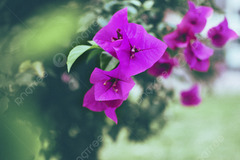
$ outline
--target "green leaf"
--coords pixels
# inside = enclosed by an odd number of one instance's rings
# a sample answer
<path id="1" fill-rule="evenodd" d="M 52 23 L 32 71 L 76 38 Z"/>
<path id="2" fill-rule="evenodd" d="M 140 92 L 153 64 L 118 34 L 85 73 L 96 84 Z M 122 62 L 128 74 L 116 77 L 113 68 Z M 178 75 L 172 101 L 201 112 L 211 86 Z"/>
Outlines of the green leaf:
<path id="1" fill-rule="evenodd" d="M 9 100 L 8 97 L 4 96 L 5 97 L 0 98 L 0 115 L 4 113 L 8 108 L 8 104 Z"/>
<path id="2" fill-rule="evenodd" d="M 140 7 L 142 4 L 140 1 L 136 0 L 128 2 L 138 7 Z"/>
<path id="3" fill-rule="evenodd" d="M 93 46 L 95 46 L 96 45 L 97 47 L 97 43 L 96 43 L 92 40 L 93 41 L 89 41 L 87 42 Z"/>
<path id="4" fill-rule="evenodd" d="M 88 63 L 97 55 L 101 54 L 102 50 L 103 49 L 95 49 L 91 51 L 90 52 L 87 58 L 86 63 Z"/>
<path id="5" fill-rule="evenodd" d="M 27 61 L 22 62 L 19 67 L 19 73 L 21 73 L 25 72 L 30 69 L 32 68 L 32 64 L 30 60 L 25 60 Z"/>
<path id="6" fill-rule="evenodd" d="M 101 56 L 100 57 L 100 68 L 104 70 L 109 71 L 113 69 L 117 66 L 119 62 L 116 58 L 111 56 L 110 54 L 106 52 L 102 52 Z"/>
<path id="7" fill-rule="evenodd" d="M 97 45 L 94 45 L 89 48 L 90 49 L 103 49 Z"/>
<path id="8" fill-rule="evenodd" d="M 45 77 L 44 76 L 45 71 L 43 66 L 42 62 L 38 61 L 35 61 L 32 65 L 33 68 L 35 72 L 35 74 L 41 78 Z"/>
<path id="9" fill-rule="evenodd" d="M 70 72 L 70 70 L 73 64 L 77 59 L 79 57 L 88 50 L 93 49 L 97 49 L 99 53 L 100 52 L 102 51 L 102 48 L 97 45 L 94 41 L 87 41 L 93 46 L 83 45 L 79 45 L 72 49 L 69 54 L 68 56 L 67 63 L 68 72 Z"/>
<path id="10" fill-rule="evenodd" d="M 73 64 L 79 56 L 80 56 L 89 49 L 93 47 L 94 49 L 93 45 L 92 47 L 87 45 L 81 45 L 77 46 L 71 50 L 68 56 L 67 61 L 67 68 L 69 73 L 70 71 L 70 70 Z"/>
<path id="11" fill-rule="evenodd" d="M 144 9 L 146 10 L 150 10 L 154 4 L 154 1 L 148 0 L 150 1 L 145 1 L 143 4 Z"/>

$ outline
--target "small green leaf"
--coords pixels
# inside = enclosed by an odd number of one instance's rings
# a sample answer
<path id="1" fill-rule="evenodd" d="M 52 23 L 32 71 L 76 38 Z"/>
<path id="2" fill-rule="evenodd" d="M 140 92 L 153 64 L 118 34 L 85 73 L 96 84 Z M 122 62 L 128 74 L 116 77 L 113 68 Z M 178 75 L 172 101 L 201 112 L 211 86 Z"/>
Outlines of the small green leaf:
<path id="1" fill-rule="evenodd" d="M 44 76 L 45 71 L 43 66 L 42 62 L 38 61 L 35 61 L 32 65 L 33 68 L 35 72 L 35 74 L 41 78 L 45 77 Z"/>
<path id="2" fill-rule="evenodd" d="M 135 7 L 131 6 L 128 6 L 128 12 L 134 15 L 138 13 L 138 11 Z"/>
<path id="3" fill-rule="evenodd" d="M 100 57 L 100 65 L 101 69 L 108 71 L 110 71 L 116 67 L 117 66 L 119 62 L 116 58 L 111 56 L 110 54 L 106 52 L 102 52 L 102 53 Z"/>
<path id="4" fill-rule="evenodd" d="M 68 72 L 70 72 L 70 70 L 73 64 L 79 56 L 80 56 L 89 49 L 93 47 L 94 49 L 93 45 L 92 47 L 87 45 L 81 45 L 77 46 L 71 50 L 68 56 L 67 60 L 67 64 Z"/>
<path id="5" fill-rule="evenodd" d="M 97 43 L 96 43 L 92 40 L 93 41 L 89 41 L 87 42 L 93 46 L 95 46 L 96 45 L 97 47 Z"/>
<path id="6" fill-rule="evenodd" d="M 32 68 L 32 64 L 30 60 L 25 60 L 27 61 L 22 62 L 19 67 L 19 73 L 22 73 Z"/>
<path id="7" fill-rule="evenodd" d="M 5 97 L 0 98 L 0 115 L 4 113 L 8 108 L 8 104 L 9 100 L 8 97 L 4 96 Z"/>
<path id="8" fill-rule="evenodd" d="M 93 45 L 88 49 L 103 49 L 97 45 Z"/>
<path id="9" fill-rule="evenodd" d="M 139 1 L 137 0 L 132 1 L 128 2 L 138 7 L 140 7 L 142 3 Z"/>
<path id="10" fill-rule="evenodd" d="M 150 0 L 149 1 L 145 1 L 143 4 L 144 9 L 146 10 L 150 10 L 154 4 L 154 1 Z"/>

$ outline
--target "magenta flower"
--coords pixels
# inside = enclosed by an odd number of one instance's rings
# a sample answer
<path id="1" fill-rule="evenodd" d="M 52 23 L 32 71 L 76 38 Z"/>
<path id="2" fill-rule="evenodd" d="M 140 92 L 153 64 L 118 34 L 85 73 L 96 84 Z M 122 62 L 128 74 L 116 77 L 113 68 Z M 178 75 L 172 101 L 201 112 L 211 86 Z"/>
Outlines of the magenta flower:
<path id="1" fill-rule="evenodd" d="M 93 39 L 101 48 L 109 53 L 116 58 L 117 58 L 116 52 L 115 51 L 113 47 L 116 47 L 120 45 L 123 39 L 124 38 L 123 33 L 125 29 L 124 28 L 128 26 L 127 9 L 128 8 L 123 8 L 125 9 L 120 10 L 114 14 L 108 24 L 104 27 L 95 35 Z"/>
<path id="2" fill-rule="evenodd" d="M 95 36 L 93 39 L 98 45 L 115 57 L 119 59 L 121 68 L 125 73 L 129 77 L 141 73 L 149 68 L 162 56 L 165 51 L 167 47 L 163 42 L 147 33 L 145 29 L 140 25 L 132 23 L 128 23 L 127 16 L 127 8 L 121 10 L 114 14 L 107 26 L 103 27 Z"/>
<path id="3" fill-rule="evenodd" d="M 199 33 L 203 30 L 206 25 L 207 21 L 207 18 L 211 16 L 213 12 L 213 9 L 209 7 L 204 6 L 200 6 L 196 7 L 194 3 L 188 0 L 189 10 L 185 15 L 180 25 L 187 26 L 191 26 L 192 31 L 195 33 Z"/>
<path id="4" fill-rule="evenodd" d="M 178 25 L 176 30 L 168 34 L 163 37 L 163 40 L 167 43 L 168 47 L 174 50 L 177 48 L 183 48 L 187 47 L 188 44 L 191 39 L 196 39 L 196 38 L 189 25 L 188 26 Z"/>
<path id="5" fill-rule="evenodd" d="M 196 41 L 191 44 L 191 42 L 184 51 L 185 58 L 191 69 L 202 72 L 204 72 L 208 71 L 210 64 L 209 57 L 213 55 L 214 51 L 214 50 L 208 47 L 199 41 L 197 39 Z"/>
<path id="6" fill-rule="evenodd" d="M 116 48 L 115 49 L 120 63 L 119 66 L 124 72 L 126 76 L 132 76 L 140 73 L 143 72 L 148 69 L 155 63 L 156 63 L 159 58 L 163 55 L 167 47 L 167 45 L 158 39 L 147 33 L 147 31 L 140 25 L 132 23 L 129 23 L 128 27 L 126 31 L 127 38 L 123 40 L 123 41 L 120 47 Z"/>
<path id="7" fill-rule="evenodd" d="M 96 101 L 95 99 L 95 95 L 94 91 L 95 86 L 94 86 L 85 94 L 83 102 L 83 107 L 85 107 L 92 111 L 97 112 L 105 111 L 106 116 L 113 120 L 117 125 L 117 117 L 115 111 L 123 102 L 123 100 L 119 100 L 103 101 Z"/>
<path id="8" fill-rule="evenodd" d="M 182 105 L 187 106 L 195 106 L 200 104 L 201 103 L 201 99 L 199 93 L 199 87 L 198 85 L 194 85 L 193 87 L 186 91 L 182 91 L 181 94 L 181 101 Z"/>
<path id="9" fill-rule="evenodd" d="M 165 52 L 163 56 L 149 69 L 148 70 L 148 74 L 149 74 L 156 77 L 160 76 L 164 76 L 162 77 L 167 78 L 171 73 L 174 66 L 178 65 L 178 60 L 175 58 L 171 58 L 167 52 Z"/>
<path id="10" fill-rule="evenodd" d="M 118 68 L 115 69 L 111 71 L 104 71 L 100 69 L 96 68 L 95 68 L 91 75 L 90 80 L 91 83 L 94 84 L 95 92 L 94 90 L 95 96 L 95 100 L 100 101 L 119 100 L 126 100 L 128 96 L 129 92 L 134 86 L 135 84 L 131 77 L 126 77 L 124 73 Z"/>
<path id="11" fill-rule="evenodd" d="M 224 21 L 217 26 L 212 28 L 208 31 L 208 36 L 212 43 L 215 47 L 223 47 L 229 40 L 233 40 L 238 38 L 238 35 L 232 30 L 228 28 L 228 23 L 226 18 L 225 17 Z"/>
<path id="12" fill-rule="evenodd" d="M 104 111 L 107 117 L 111 118 L 117 125 L 117 117 L 115 111 L 123 102 L 125 100 L 126 100 L 130 91 L 134 86 L 135 84 L 131 77 L 126 77 L 124 73 L 122 73 L 122 71 L 117 68 L 111 71 L 104 71 L 100 69 L 96 68 L 95 68 L 91 75 L 90 80 L 90 82 L 95 85 L 85 94 L 83 102 L 83 107 L 85 107 L 92 111 L 99 112 Z"/>

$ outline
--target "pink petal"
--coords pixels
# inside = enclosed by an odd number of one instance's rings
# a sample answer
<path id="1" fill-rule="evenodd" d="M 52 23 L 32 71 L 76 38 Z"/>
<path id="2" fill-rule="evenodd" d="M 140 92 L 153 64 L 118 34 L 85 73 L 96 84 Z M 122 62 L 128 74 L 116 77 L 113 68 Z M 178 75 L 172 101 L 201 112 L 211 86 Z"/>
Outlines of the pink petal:
<path id="1" fill-rule="evenodd" d="M 95 99 L 98 101 L 120 100 L 125 100 L 126 97 L 135 84 L 131 77 L 126 77 L 126 76 L 125 72 L 124 72 L 117 67 L 117 68 L 111 71 L 104 71 L 100 69 L 96 68 L 94 70 L 90 78 L 90 82 L 94 84 L 95 84 Z"/>
<path id="2" fill-rule="evenodd" d="M 212 48 L 210 48 L 199 41 L 197 40 L 191 45 L 192 51 L 197 58 L 201 60 L 205 60 L 209 58 L 209 57 L 213 55 L 214 51 Z"/>
<path id="3" fill-rule="evenodd" d="M 200 104 L 201 103 L 201 99 L 199 93 L 199 87 L 198 85 L 194 85 L 193 87 L 188 90 L 184 91 L 181 92 L 181 101 L 182 105 L 187 106 L 195 106 Z"/>
<path id="4" fill-rule="evenodd" d="M 195 4 L 191 1 L 188 1 L 189 9 L 190 10 L 195 10 L 196 8 Z"/>
<path id="5" fill-rule="evenodd" d="M 194 52 L 193 51 L 191 46 L 189 45 L 184 51 L 184 53 L 186 61 L 189 65 L 191 69 L 201 72 L 205 72 L 208 71 L 209 67 L 210 67 L 210 63 L 209 59 L 203 60 L 201 60 L 196 57 Z"/>
<path id="6" fill-rule="evenodd" d="M 178 65 L 178 62 L 176 58 L 171 58 L 167 52 L 165 52 L 163 56 L 160 59 L 160 60 L 155 63 L 152 67 L 148 69 L 148 74 L 149 74 L 156 77 L 161 76 L 163 76 L 165 78 L 169 77 L 169 76 L 171 73 L 174 66 Z"/>
<path id="7" fill-rule="evenodd" d="M 203 6 L 199 6 L 198 9 L 199 11 L 202 15 L 203 16 L 206 18 L 210 17 L 213 13 L 214 10 L 210 7 Z"/>
<path id="8" fill-rule="evenodd" d="M 106 72 L 98 68 L 95 68 L 92 73 L 90 77 L 90 83 L 94 84 L 95 83 L 100 82 L 104 83 L 106 81 L 112 79 L 104 73 Z"/>
<path id="9" fill-rule="evenodd" d="M 196 38 L 194 34 L 191 29 L 191 26 L 187 24 L 181 23 L 183 24 L 178 25 L 177 29 L 173 32 L 168 34 L 163 37 L 163 40 L 167 43 L 168 47 L 174 50 L 177 48 L 183 48 L 187 47 L 188 44 L 190 40 L 195 39 L 197 39 Z"/>
<path id="10" fill-rule="evenodd" d="M 119 90 L 118 91 L 117 93 L 111 85 L 105 85 L 102 83 L 96 83 L 95 86 L 95 99 L 98 101 L 104 101 L 115 100 L 119 100 L 123 99 L 124 95 L 122 94 L 122 90 L 119 88 L 115 88 Z"/>
<path id="11" fill-rule="evenodd" d="M 127 27 L 128 23 L 127 14 L 127 8 L 125 8 L 115 13 L 112 17 L 108 24 L 104 27 L 95 35 L 93 39 L 99 46 L 112 55 L 117 58 L 117 56 L 113 47 L 119 46 L 120 45 L 122 40 L 119 40 L 112 42 L 112 37 L 117 37 L 117 30 L 120 29 L 122 33 L 123 32 L 125 27 Z"/>
<path id="12" fill-rule="evenodd" d="M 116 51 L 119 58 L 120 64 L 119 63 L 120 69 L 124 71 L 127 76 L 132 76 L 140 73 L 143 72 L 149 68 L 162 56 L 165 51 L 167 47 L 167 45 L 163 43 L 163 42 L 147 33 L 145 29 L 140 25 L 132 23 L 130 23 L 128 29 L 126 33 L 128 36 L 129 40 L 125 40 L 120 47 Z M 133 47 L 134 47 L 139 50 L 139 51 L 135 53 L 133 57 L 131 57 L 131 53 L 130 52 L 132 48 Z"/>
<path id="13" fill-rule="evenodd" d="M 108 118 L 112 119 L 117 125 L 118 121 L 117 116 L 115 112 L 116 108 L 109 108 L 105 110 L 105 114 Z"/>
<path id="14" fill-rule="evenodd" d="M 95 100 L 94 93 L 94 87 L 93 87 L 85 94 L 83 102 L 83 107 L 89 108 L 88 109 L 96 112 L 100 112 L 106 110 L 108 106 L 103 102 L 98 102 Z"/>
<path id="15" fill-rule="evenodd" d="M 96 101 L 94 96 L 95 92 L 94 94 L 94 87 L 96 86 L 94 86 L 85 94 L 83 102 L 83 107 L 85 107 L 92 111 L 99 112 L 103 111 L 109 108 L 116 108 L 120 106 L 123 102 L 123 100 L 119 100 L 105 101 Z"/>
<path id="16" fill-rule="evenodd" d="M 192 66 L 191 64 L 191 69 L 201 72 L 207 72 L 210 66 L 210 62 L 209 59 L 203 60 L 198 60 L 198 58 Z"/>

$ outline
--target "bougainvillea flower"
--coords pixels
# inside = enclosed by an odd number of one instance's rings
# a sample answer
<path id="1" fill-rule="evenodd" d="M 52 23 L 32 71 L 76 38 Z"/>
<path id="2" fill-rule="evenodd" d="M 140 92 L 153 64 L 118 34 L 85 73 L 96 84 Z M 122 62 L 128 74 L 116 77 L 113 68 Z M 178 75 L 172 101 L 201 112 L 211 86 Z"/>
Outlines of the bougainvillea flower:
<path id="1" fill-rule="evenodd" d="M 176 30 L 168 34 L 163 37 L 163 40 L 167 43 L 168 47 L 174 50 L 177 48 L 183 48 L 187 47 L 188 44 L 191 39 L 196 39 L 196 38 L 190 27 L 191 26 L 188 26 L 178 25 Z"/>
<path id="2" fill-rule="evenodd" d="M 124 28 L 128 26 L 127 9 L 128 8 L 123 8 L 125 9 L 120 10 L 114 14 L 108 24 L 99 31 L 97 33 L 94 37 L 93 40 L 94 41 L 104 50 L 106 51 L 116 58 L 117 58 L 117 56 L 113 47 L 116 47 L 120 45 L 122 41 L 123 37 L 124 39 L 123 33 L 125 29 Z"/>
<path id="3" fill-rule="evenodd" d="M 223 47 L 229 40 L 233 40 L 238 38 L 238 37 L 237 33 L 232 30 L 228 28 L 228 23 L 226 17 L 223 22 L 221 22 L 218 26 L 211 28 L 208 32 L 208 36 L 210 39 L 212 43 L 215 47 Z"/>
<path id="4" fill-rule="evenodd" d="M 178 65 L 178 60 L 175 58 L 171 58 L 167 52 L 165 52 L 163 56 L 149 69 L 148 70 L 148 74 L 149 74 L 156 77 L 160 76 L 164 76 L 162 77 L 167 78 L 171 73 L 174 66 Z"/>
<path id="5" fill-rule="evenodd" d="M 158 39 L 147 33 L 147 31 L 140 25 L 132 23 L 129 23 L 128 28 L 126 31 L 127 39 L 124 39 L 120 47 L 116 48 L 115 49 L 120 63 L 119 66 L 124 72 L 126 76 L 132 76 L 140 73 L 143 72 L 148 69 L 155 63 L 159 60 L 164 53 L 167 47 L 167 45 Z"/>
<path id="6" fill-rule="evenodd" d="M 204 72 L 208 71 L 210 64 L 209 57 L 213 55 L 214 51 L 214 50 L 210 48 L 199 41 L 197 40 L 192 43 L 190 43 L 184 51 L 185 58 L 191 69 L 202 72 Z"/>
<path id="7" fill-rule="evenodd" d="M 182 105 L 187 106 L 195 106 L 200 104 L 201 102 L 201 98 L 199 94 L 199 87 L 198 85 L 194 85 L 193 87 L 186 91 L 182 91 L 181 94 L 181 101 Z"/>
<path id="8" fill-rule="evenodd" d="M 213 9 L 211 7 L 201 6 L 196 7 L 194 3 L 190 1 L 188 1 L 189 6 L 189 10 L 185 15 L 180 25 L 187 26 L 189 26 L 190 25 L 193 32 L 195 33 L 199 33 L 203 30 L 206 25 L 207 21 L 207 18 L 211 16 L 213 12 Z"/>
<path id="9" fill-rule="evenodd" d="M 113 120 L 116 124 L 117 122 L 117 118 L 115 112 L 116 108 L 118 108 L 123 102 L 123 100 L 119 100 L 103 101 L 96 101 L 95 98 L 94 90 L 95 86 L 94 86 L 85 94 L 83 102 L 83 107 L 85 107 L 92 111 L 98 112 L 105 111 L 106 116 Z"/>
<path id="10" fill-rule="evenodd" d="M 95 68 L 91 75 L 90 80 L 91 83 L 94 84 L 95 92 L 95 99 L 98 101 L 120 100 L 126 100 L 128 96 L 129 92 L 134 86 L 135 84 L 131 77 L 126 77 L 126 75 L 118 68 L 115 69 L 111 71 L 104 71 L 98 68 Z"/>

